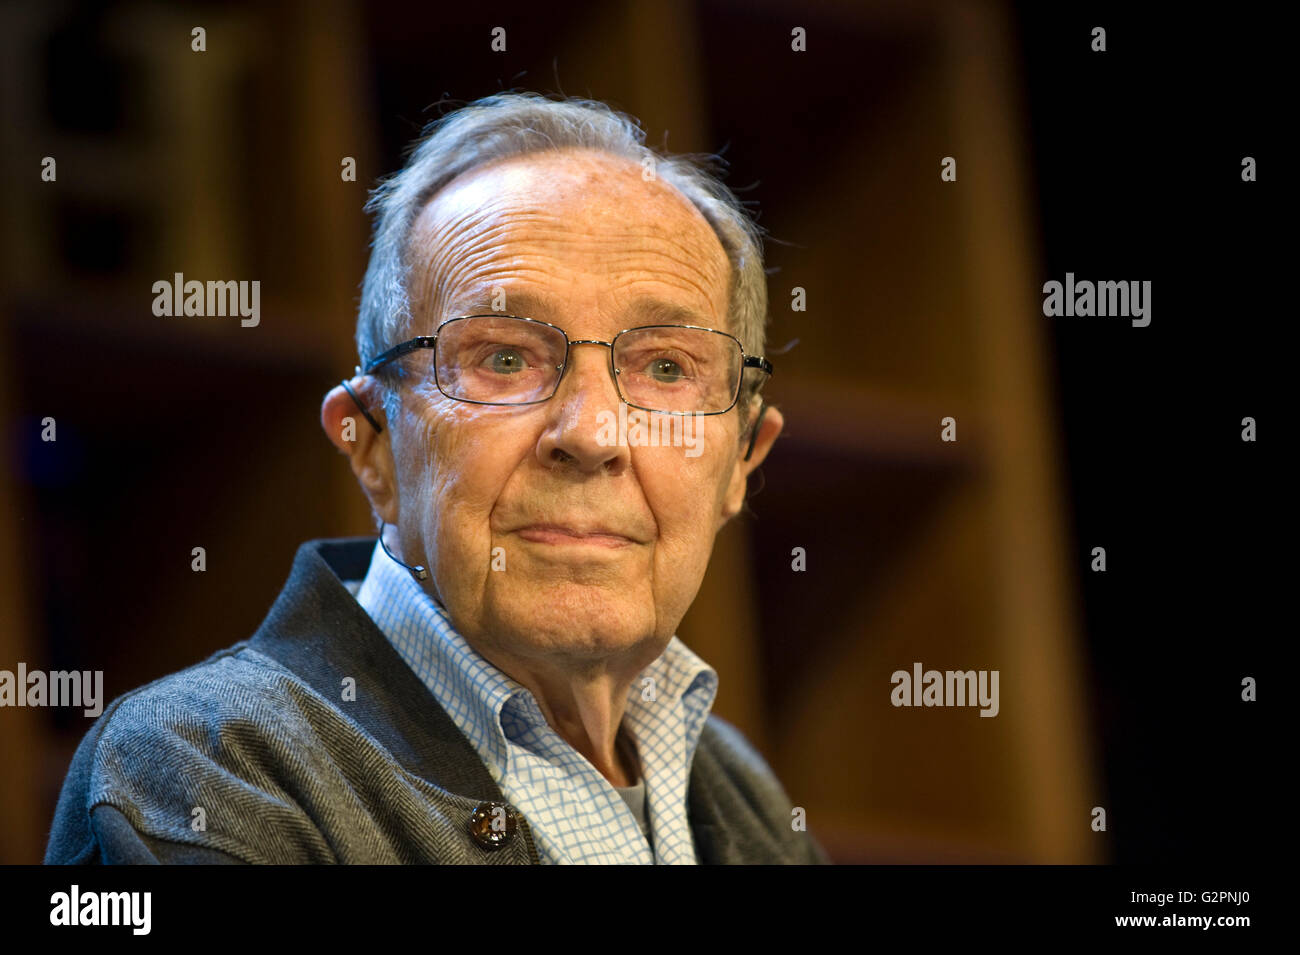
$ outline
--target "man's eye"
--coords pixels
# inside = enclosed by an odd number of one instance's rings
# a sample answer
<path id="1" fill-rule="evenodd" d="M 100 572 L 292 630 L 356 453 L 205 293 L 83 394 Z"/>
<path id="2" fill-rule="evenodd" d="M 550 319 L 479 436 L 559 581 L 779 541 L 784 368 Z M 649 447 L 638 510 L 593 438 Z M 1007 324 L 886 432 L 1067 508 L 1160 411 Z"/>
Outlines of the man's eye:
<path id="1" fill-rule="evenodd" d="M 524 357 L 516 348 L 501 348 L 492 353 L 489 358 L 491 370 L 504 374 L 512 374 L 526 369 L 528 364 Z"/>
<path id="2" fill-rule="evenodd" d="M 667 358 L 660 358 L 652 361 L 647 367 L 649 375 L 659 382 L 667 384 L 675 383 L 684 380 L 687 376 L 685 371 L 679 363 Z"/>

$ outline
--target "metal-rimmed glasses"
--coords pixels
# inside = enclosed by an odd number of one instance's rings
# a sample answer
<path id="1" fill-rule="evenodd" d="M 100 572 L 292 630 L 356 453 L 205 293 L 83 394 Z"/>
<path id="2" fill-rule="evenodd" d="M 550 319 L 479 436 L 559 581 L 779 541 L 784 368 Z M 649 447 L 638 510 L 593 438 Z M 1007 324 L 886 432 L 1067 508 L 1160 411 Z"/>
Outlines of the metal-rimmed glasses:
<path id="1" fill-rule="evenodd" d="M 765 357 L 746 355 L 740 340 L 725 332 L 700 326 L 660 324 L 623 329 L 610 341 L 569 339 L 563 328 L 534 319 L 498 313 L 481 313 L 456 317 L 443 322 L 433 336 L 418 336 L 387 349 L 356 372 L 371 375 L 399 359 L 420 351 L 432 352 L 422 377 L 431 378 L 439 391 L 450 399 L 485 405 L 531 405 L 549 400 L 558 390 L 573 346 L 587 344 L 610 347 L 610 373 L 620 399 L 630 406 L 652 413 L 686 415 L 719 415 L 733 409 L 740 395 L 743 373 L 752 367 L 770 378 L 775 368 Z M 753 426 L 745 459 L 750 458 L 767 405 L 765 401 Z M 344 386 L 377 431 L 381 429 L 345 380 Z"/>
<path id="2" fill-rule="evenodd" d="M 739 340 L 726 332 L 700 326 L 660 324 L 634 327 L 619 332 L 612 341 L 569 339 L 563 328 L 534 319 L 493 313 L 461 316 L 445 321 L 433 336 L 418 336 L 385 351 L 366 364 L 364 374 L 372 374 L 399 359 L 423 349 L 433 352 L 425 371 L 442 394 L 454 400 L 491 405 L 526 405 L 548 401 L 557 391 L 568 364 L 571 346 L 587 344 L 610 347 L 610 372 L 620 399 L 630 406 L 653 413 L 718 415 L 731 410 L 740 396 L 743 371 L 752 367 L 770 376 L 775 368 L 765 357 L 746 355 Z"/>

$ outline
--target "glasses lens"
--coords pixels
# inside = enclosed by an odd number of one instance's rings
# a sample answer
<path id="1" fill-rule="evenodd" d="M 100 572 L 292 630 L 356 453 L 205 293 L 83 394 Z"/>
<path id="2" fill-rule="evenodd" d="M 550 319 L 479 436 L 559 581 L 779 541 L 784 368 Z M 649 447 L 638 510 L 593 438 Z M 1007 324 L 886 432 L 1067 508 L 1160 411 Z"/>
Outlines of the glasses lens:
<path id="1" fill-rule="evenodd" d="M 477 402 L 511 404 L 544 400 L 554 388 L 564 359 L 566 343 L 563 333 L 550 326 L 517 318 L 486 316 L 453 319 L 443 324 L 438 332 L 436 376 L 439 388 L 450 397 Z"/>
<path id="2" fill-rule="evenodd" d="M 620 390 L 630 404 L 656 411 L 687 413 L 715 413 L 727 410 L 733 404 L 738 390 L 742 355 L 739 344 L 727 335 L 712 330 L 672 326 L 654 326 L 624 332 L 616 340 L 614 358 Z"/>

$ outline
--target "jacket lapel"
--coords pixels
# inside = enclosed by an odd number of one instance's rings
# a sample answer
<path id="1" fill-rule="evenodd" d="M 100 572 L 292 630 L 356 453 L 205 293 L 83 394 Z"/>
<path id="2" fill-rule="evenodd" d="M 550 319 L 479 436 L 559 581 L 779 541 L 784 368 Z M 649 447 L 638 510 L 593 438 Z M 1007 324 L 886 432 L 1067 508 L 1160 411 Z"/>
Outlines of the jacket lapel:
<path id="1" fill-rule="evenodd" d="M 282 663 L 328 700 L 339 700 L 346 677 L 357 680 L 356 700 L 346 704 L 346 712 L 395 756 L 403 768 L 446 791 L 469 798 L 505 802 L 505 798 L 474 748 L 341 582 L 364 577 L 375 541 L 372 537 L 309 542 L 300 546 L 287 582 L 262 625 L 249 642 L 251 647 Z"/>

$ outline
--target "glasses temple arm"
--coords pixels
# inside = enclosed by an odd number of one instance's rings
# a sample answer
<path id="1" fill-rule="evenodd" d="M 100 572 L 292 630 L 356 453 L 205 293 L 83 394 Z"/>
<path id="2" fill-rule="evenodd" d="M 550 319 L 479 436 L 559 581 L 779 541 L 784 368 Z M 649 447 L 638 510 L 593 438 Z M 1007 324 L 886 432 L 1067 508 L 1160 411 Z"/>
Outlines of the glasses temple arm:
<path id="1" fill-rule="evenodd" d="M 340 383 L 354 401 L 364 417 L 371 425 L 377 434 L 381 434 L 384 429 L 368 411 L 346 379 Z"/>

